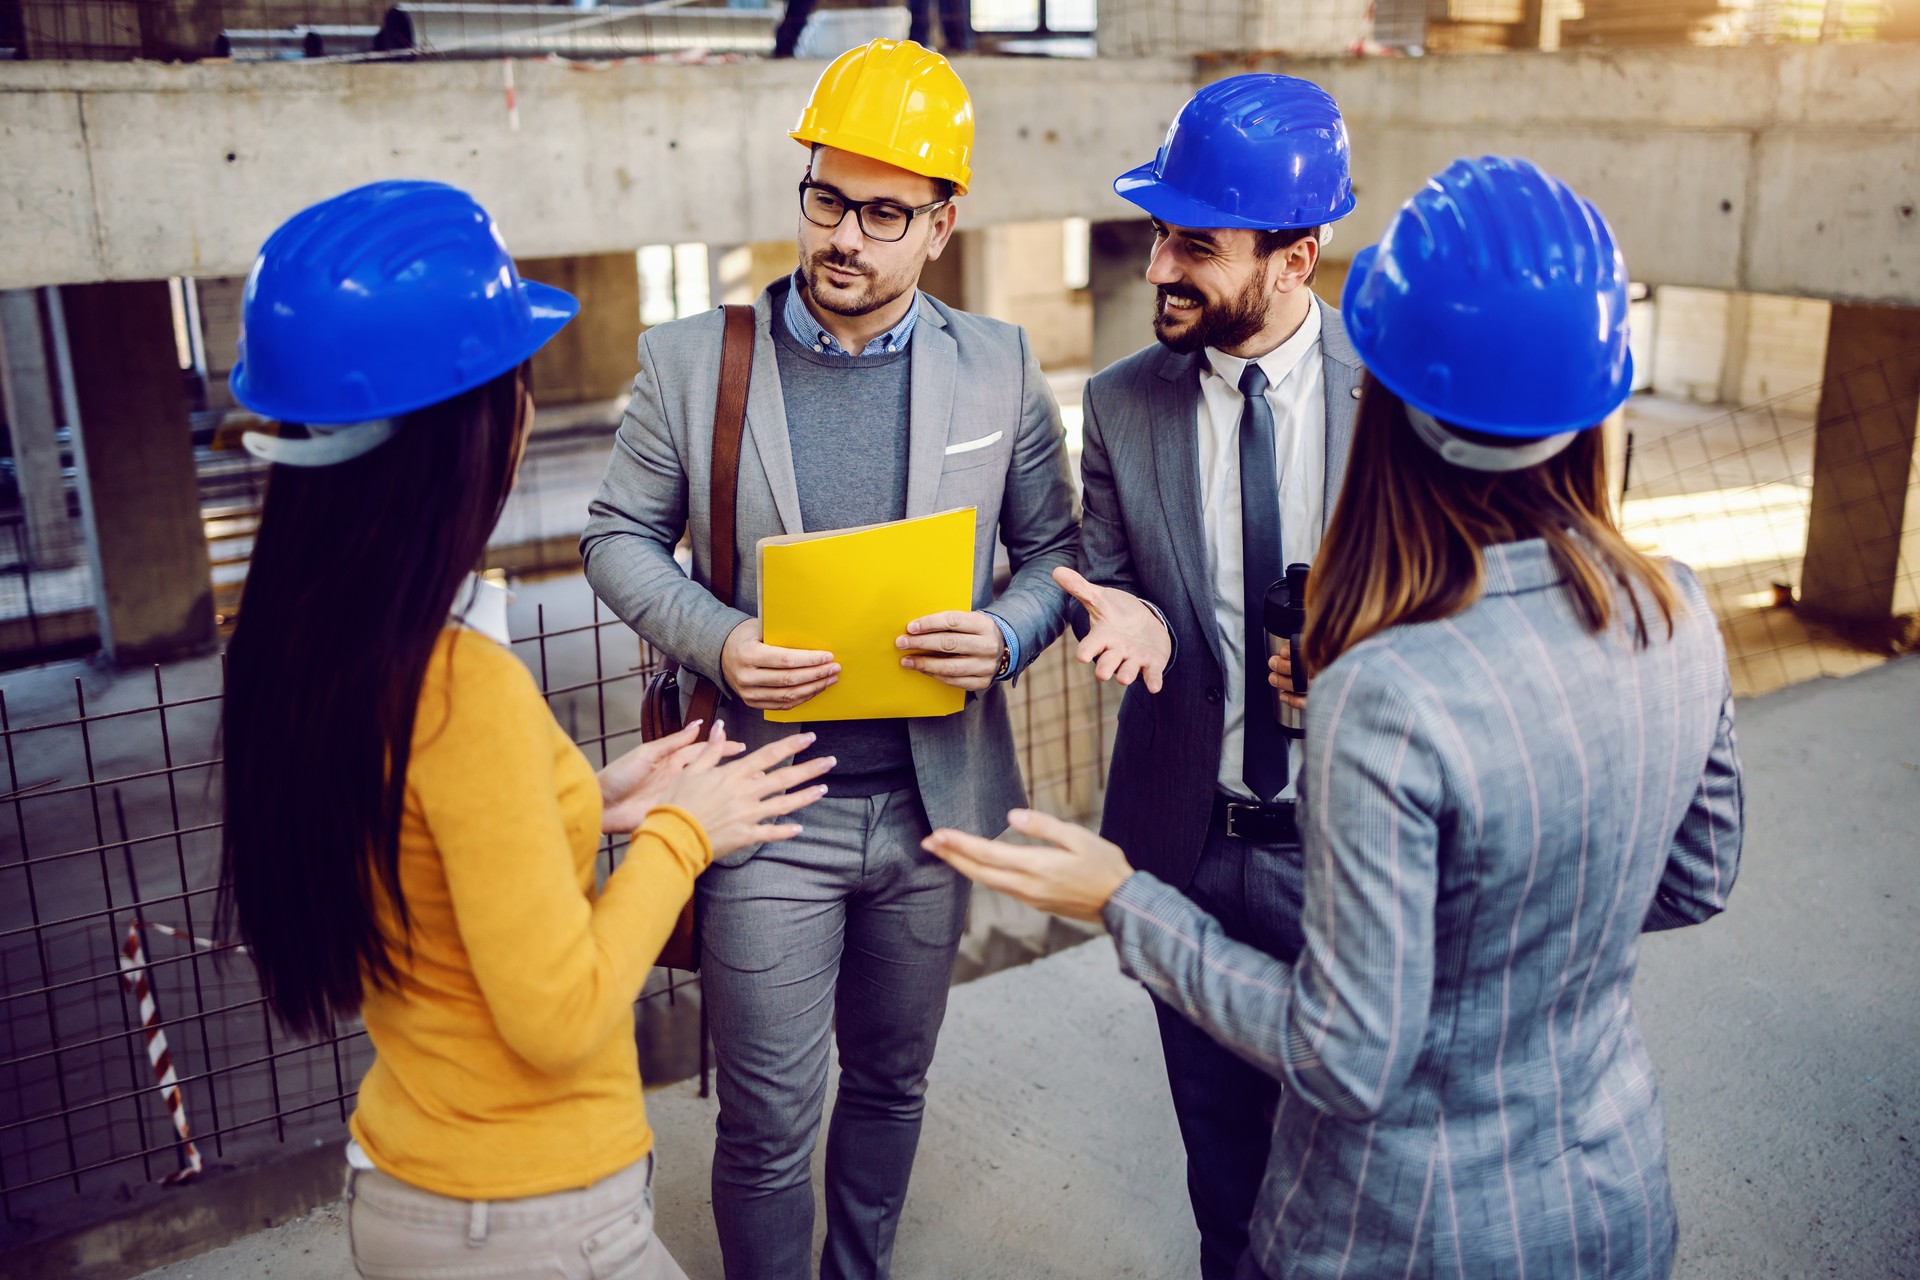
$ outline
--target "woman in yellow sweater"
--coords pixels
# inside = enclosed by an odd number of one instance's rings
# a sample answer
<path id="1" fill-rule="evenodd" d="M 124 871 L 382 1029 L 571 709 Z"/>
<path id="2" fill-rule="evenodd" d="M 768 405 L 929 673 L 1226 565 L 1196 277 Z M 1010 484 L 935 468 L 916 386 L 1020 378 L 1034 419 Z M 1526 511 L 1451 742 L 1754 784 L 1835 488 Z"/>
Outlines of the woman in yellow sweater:
<path id="1" fill-rule="evenodd" d="M 356 1265 L 366 1277 L 574 1277 L 685 1280 L 651 1227 L 652 1135 L 644 1117 L 631 1007 L 698 875 L 715 856 L 799 832 L 787 819 L 826 790 L 812 783 L 831 765 L 779 766 L 810 739 L 801 734 L 742 758 L 717 725 L 637 748 L 597 774 L 555 722 L 527 669 L 498 643 L 460 624 L 464 587 L 509 492 L 531 418 L 525 363 L 578 309 L 571 296 L 519 278 L 488 216 L 467 194 L 441 184 L 384 181 L 298 213 L 268 240 L 247 284 L 235 397 L 262 416 L 305 428 L 246 437 L 247 448 L 275 464 L 227 667 L 224 890 L 273 1010 L 295 1032 L 313 1032 L 360 1014 L 376 1051 L 351 1120 L 349 1222 Z M 624 862 L 596 892 L 595 854 L 604 833 L 632 834 Z"/>

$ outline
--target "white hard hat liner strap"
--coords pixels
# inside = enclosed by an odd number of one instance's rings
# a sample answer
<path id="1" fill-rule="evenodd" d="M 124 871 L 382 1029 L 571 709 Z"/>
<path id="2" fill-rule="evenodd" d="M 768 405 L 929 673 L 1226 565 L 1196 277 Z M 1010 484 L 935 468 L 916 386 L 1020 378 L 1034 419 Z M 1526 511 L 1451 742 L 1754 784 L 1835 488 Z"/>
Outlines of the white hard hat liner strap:
<path id="1" fill-rule="evenodd" d="M 310 437 L 306 439 L 290 439 L 252 431 L 242 434 L 243 447 L 253 456 L 275 464 L 307 468 L 324 468 L 344 463 L 364 455 L 383 444 L 395 434 L 396 423 L 388 417 L 354 424 L 308 426 Z"/>
<path id="2" fill-rule="evenodd" d="M 1570 445 L 1579 432 L 1570 431 L 1511 445 L 1488 445 L 1463 438 L 1445 424 L 1414 406 L 1403 402 L 1406 414 L 1416 434 L 1425 444 L 1449 463 L 1467 469 L 1485 472 L 1512 472 L 1535 466 L 1557 455 Z"/>

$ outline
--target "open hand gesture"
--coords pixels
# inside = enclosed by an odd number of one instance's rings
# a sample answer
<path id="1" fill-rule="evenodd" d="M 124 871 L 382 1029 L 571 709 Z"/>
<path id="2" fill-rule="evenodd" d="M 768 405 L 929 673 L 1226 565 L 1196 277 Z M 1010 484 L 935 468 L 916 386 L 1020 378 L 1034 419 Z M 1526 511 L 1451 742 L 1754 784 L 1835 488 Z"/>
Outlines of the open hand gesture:
<path id="1" fill-rule="evenodd" d="M 1062 566 L 1053 570 L 1054 581 L 1087 609 L 1092 625 L 1076 648 L 1076 658 L 1083 663 L 1093 663 L 1096 678 L 1128 686 L 1137 678 L 1143 679 L 1150 694 L 1161 691 L 1164 672 L 1172 656 L 1172 639 L 1162 619 L 1138 597 L 1117 588 L 1097 586 L 1072 569 Z"/>
<path id="2" fill-rule="evenodd" d="M 1108 901 L 1133 870 L 1121 849 L 1085 828 L 1033 810 L 1018 809 L 1009 813 L 1008 822 L 1015 832 L 1044 843 L 1036 847 L 993 841 L 949 829 L 937 830 L 923 841 L 923 847 L 975 881 L 1039 909 L 1071 919 L 1098 921 Z"/>

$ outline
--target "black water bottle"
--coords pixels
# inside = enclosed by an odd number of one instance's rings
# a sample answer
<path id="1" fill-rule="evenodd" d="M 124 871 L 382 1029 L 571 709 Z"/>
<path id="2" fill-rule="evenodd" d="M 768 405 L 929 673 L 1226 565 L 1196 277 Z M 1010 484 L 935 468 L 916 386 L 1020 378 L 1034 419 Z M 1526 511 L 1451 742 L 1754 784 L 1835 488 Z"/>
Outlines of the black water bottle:
<path id="1" fill-rule="evenodd" d="M 1269 657 L 1278 656 L 1282 641 L 1289 643 L 1292 659 L 1291 692 L 1304 695 L 1308 686 L 1303 656 L 1303 635 L 1306 619 L 1306 600 L 1309 566 L 1303 563 L 1289 564 L 1283 578 L 1271 584 L 1265 595 L 1263 622 Z M 1274 689 L 1273 694 L 1274 716 L 1284 734 L 1295 739 L 1304 737 L 1304 711 L 1287 705 L 1280 696 L 1282 690 Z"/>

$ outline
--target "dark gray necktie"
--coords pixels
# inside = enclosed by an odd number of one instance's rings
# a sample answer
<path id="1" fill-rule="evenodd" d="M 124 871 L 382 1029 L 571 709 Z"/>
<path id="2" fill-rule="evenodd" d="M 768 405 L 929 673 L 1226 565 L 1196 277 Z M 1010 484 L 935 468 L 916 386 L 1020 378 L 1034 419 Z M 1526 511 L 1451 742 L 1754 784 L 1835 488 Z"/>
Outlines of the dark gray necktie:
<path id="1" fill-rule="evenodd" d="M 1239 434 L 1244 593 L 1245 684 L 1242 778 L 1261 802 L 1271 802 L 1288 782 L 1288 744 L 1273 715 L 1263 615 L 1267 587 L 1284 575 L 1274 421 L 1265 394 L 1270 381 L 1257 363 L 1248 363 L 1238 386 L 1245 399 Z"/>

